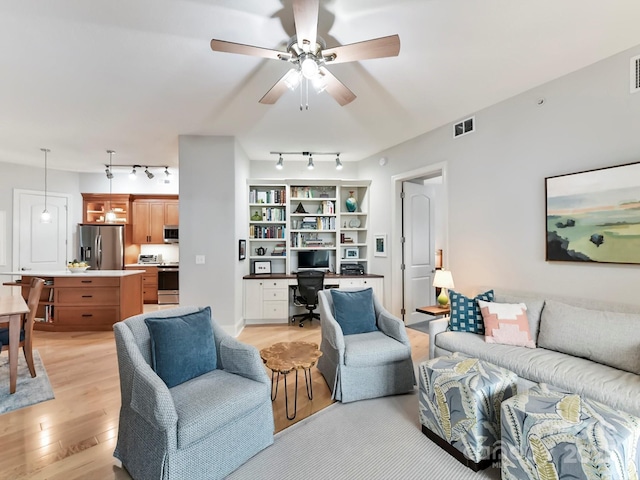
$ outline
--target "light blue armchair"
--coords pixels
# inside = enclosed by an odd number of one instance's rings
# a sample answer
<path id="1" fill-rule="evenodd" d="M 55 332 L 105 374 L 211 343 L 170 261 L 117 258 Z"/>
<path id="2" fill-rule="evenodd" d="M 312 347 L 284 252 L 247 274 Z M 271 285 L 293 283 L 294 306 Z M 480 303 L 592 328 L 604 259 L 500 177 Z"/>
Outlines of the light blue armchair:
<path id="1" fill-rule="evenodd" d="M 273 443 L 274 422 L 270 393 L 270 382 L 258 352 L 254 347 L 239 342 L 225 332 L 212 320 L 217 356 L 217 368 L 169 389 L 151 367 L 151 346 L 150 335 L 144 319 L 148 317 L 171 317 L 189 314 L 200 310 L 194 307 L 179 307 L 135 316 L 114 325 L 122 398 L 117 445 L 114 454 L 134 479 L 214 479 L 223 478 L 261 450 Z"/>
<path id="2" fill-rule="evenodd" d="M 377 297 L 373 296 L 374 308 L 378 331 L 348 335 L 344 335 L 340 326 L 334 316 L 333 298 L 330 290 L 324 290 L 318 293 L 322 337 L 320 350 L 324 353 L 319 359 L 317 366 L 332 392 L 332 397 L 344 403 L 360 400 L 404 393 L 412 391 L 416 383 L 411 353 L 411 347 L 403 322 L 383 308 Z M 355 292 L 363 289 L 344 289 Z"/>

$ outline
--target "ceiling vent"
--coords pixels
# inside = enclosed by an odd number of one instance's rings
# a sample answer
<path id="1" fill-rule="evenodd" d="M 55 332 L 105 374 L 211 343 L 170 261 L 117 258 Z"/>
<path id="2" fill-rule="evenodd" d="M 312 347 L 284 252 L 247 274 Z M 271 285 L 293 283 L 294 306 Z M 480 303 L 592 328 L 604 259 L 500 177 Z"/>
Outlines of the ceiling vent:
<path id="1" fill-rule="evenodd" d="M 635 57 L 631 58 L 630 67 L 630 92 L 635 93 L 640 91 L 640 55 Z"/>
<path id="2" fill-rule="evenodd" d="M 453 138 L 473 132 L 475 129 L 475 117 L 471 117 L 460 122 L 455 124 L 454 123 L 453 132 Z"/>

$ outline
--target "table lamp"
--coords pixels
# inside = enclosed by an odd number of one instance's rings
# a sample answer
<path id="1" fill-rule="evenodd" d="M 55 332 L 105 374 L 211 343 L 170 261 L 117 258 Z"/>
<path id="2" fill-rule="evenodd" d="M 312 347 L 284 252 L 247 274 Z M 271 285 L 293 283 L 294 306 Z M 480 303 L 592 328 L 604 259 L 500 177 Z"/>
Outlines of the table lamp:
<path id="1" fill-rule="evenodd" d="M 454 288 L 454 284 L 451 272 L 446 270 L 436 270 L 433 282 L 433 286 L 441 288 L 441 292 L 437 299 L 439 304 L 444 307 L 449 303 L 449 299 L 447 295 L 447 289 Z"/>

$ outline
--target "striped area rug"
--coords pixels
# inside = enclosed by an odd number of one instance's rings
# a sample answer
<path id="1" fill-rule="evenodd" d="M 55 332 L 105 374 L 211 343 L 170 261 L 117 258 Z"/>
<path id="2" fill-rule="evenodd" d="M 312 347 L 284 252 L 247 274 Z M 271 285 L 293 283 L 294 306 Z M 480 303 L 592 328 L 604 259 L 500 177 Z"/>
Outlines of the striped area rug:
<path id="1" fill-rule="evenodd" d="M 318 479 L 357 479 L 484 480 L 495 480 L 500 478 L 500 469 L 491 468 L 476 473 L 461 464 L 426 437 L 421 431 L 418 413 L 418 397 L 416 393 L 356 402 L 346 404 L 336 403 L 277 434 L 273 445 L 259 453 L 227 478 L 235 480 L 244 479 L 312 480 Z"/>

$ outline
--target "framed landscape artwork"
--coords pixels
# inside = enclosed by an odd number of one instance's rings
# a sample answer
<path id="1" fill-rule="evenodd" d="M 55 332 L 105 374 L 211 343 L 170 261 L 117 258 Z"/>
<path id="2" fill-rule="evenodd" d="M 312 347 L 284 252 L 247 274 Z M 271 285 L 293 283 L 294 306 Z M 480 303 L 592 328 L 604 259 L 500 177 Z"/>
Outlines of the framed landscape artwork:
<path id="1" fill-rule="evenodd" d="M 546 259 L 550 261 L 560 261 L 640 264 L 640 162 L 629 164 L 545 178 L 546 196 Z"/>

